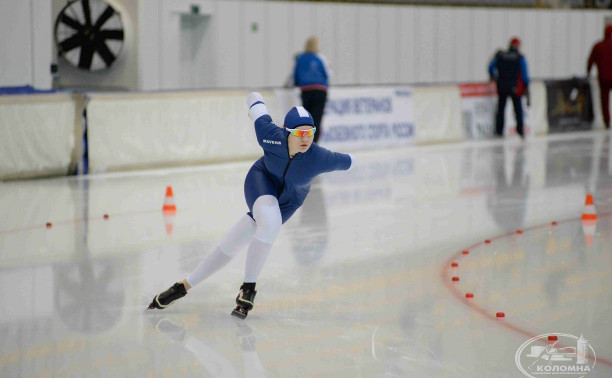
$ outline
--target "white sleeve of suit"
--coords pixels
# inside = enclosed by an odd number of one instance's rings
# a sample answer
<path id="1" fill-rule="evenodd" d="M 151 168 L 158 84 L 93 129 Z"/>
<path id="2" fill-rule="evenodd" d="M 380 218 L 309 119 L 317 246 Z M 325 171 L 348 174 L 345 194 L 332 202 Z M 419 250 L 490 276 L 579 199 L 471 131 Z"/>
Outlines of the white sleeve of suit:
<path id="1" fill-rule="evenodd" d="M 249 117 L 254 121 L 260 117 L 264 115 L 269 114 L 266 106 L 265 105 L 263 97 L 260 93 L 256 92 L 251 92 L 247 97 L 246 103 L 249 109 Z"/>

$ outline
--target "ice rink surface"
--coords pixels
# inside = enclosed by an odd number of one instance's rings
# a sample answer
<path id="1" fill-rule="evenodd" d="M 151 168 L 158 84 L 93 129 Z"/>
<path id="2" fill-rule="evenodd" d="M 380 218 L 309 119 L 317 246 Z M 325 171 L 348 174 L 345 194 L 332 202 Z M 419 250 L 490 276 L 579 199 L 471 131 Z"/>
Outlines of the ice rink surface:
<path id="1" fill-rule="evenodd" d="M 357 152 L 355 168 L 318 177 L 305 204 L 282 229 L 259 280 L 255 308 L 243 322 L 230 316 L 242 280 L 245 252 L 166 311 L 145 310 L 153 296 L 184 277 L 204 258 L 247 209 L 243 197 L 243 179 L 252 162 L 195 167 L 0 183 L 0 377 L 523 377 L 516 360 L 518 349 L 531 338 L 545 334 L 568 334 L 588 340 L 588 377 L 612 377 L 612 142 L 608 131 L 533 138 L 524 142 L 514 139 Z M 560 353 L 543 354 L 550 368 L 576 356 L 566 341 L 558 340 Z M 582 224 L 586 194 L 592 193 L 598 217 L 596 224 Z M 167 185 L 172 186 L 177 210 L 173 216 L 161 212 Z M 539 359 L 534 355 L 521 358 L 531 364 Z M 497 311 L 506 314 L 502 321 L 496 318 Z"/>

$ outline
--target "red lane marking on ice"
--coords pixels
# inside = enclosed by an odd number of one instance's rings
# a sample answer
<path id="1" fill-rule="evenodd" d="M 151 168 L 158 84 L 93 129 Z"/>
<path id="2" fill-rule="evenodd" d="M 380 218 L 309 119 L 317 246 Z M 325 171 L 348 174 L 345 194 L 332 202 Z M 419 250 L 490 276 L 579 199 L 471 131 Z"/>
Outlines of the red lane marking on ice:
<path id="1" fill-rule="evenodd" d="M 462 258 L 469 259 L 469 255 L 464 254 L 463 251 L 470 251 L 474 248 L 485 244 L 485 241 L 474 244 L 459 251 L 451 256 L 442 266 L 440 273 L 440 277 L 444 285 L 454 296 L 462 304 L 479 313 L 487 319 L 493 321 L 497 324 L 523 335 L 530 339 L 540 335 L 522 328 L 513 324 L 506 319 L 503 321 L 498 321 L 497 313 L 486 309 L 475 304 L 470 300 L 466 300 L 466 295 L 459 288 L 457 283 L 447 279 L 451 274 L 451 263 Z M 523 233 L 533 230 L 551 227 L 551 222 L 545 224 L 524 228 Z M 581 222 L 581 217 L 577 217 L 560 221 L 553 222 L 553 226 L 564 223 L 577 222 Z M 488 239 L 492 241 L 504 238 L 510 236 L 515 236 L 516 232 L 511 232 Z M 612 362 L 608 360 L 598 356 L 597 362 L 612 368 Z M 612 215 L 612 212 L 600 213 L 598 217 L 606 217 Z"/>
<path id="2" fill-rule="evenodd" d="M 52 225 L 47 227 L 47 224 L 43 224 L 34 226 L 28 226 L 19 228 L 4 230 L 0 230 L 0 235 L 15 233 L 26 231 L 32 231 L 38 229 L 43 229 L 47 228 L 52 229 L 62 225 L 75 224 L 87 221 L 96 221 L 104 219 L 103 215 L 98 215 L 85 218 L 75 218 L 71 220 L 66 220 L 54 222 L 46 222 Z M 142 211 L 137 211 L 125 213 L 118 213 L 113 217 L 131 216 L 148 213 L 160 212 L 160 210 L 140 210 Z"/>

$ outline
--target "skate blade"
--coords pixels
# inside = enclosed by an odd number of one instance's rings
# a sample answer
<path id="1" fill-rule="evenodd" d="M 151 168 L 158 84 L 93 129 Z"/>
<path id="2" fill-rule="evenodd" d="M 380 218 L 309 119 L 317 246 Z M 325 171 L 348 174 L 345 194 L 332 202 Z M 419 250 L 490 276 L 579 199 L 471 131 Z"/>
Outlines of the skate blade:
<path id="1" fill-rule="evenodd" d="M 242 309 L 239 307 L 238 307 L 232 311 L 231 315 L 240 319 L 245 319 L 247 316 L 247 311 Z"/>

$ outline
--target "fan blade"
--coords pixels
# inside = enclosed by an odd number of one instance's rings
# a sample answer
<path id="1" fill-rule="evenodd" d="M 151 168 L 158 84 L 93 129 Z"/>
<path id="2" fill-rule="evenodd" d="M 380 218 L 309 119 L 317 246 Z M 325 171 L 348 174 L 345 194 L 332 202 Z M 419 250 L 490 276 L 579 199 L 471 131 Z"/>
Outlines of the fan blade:
<path id="1" fill-rule="evenodd" d="M 96 21 L 94 26 L 93 26 L 96 31 L 100 30 L 100 29 L 107 20 L 115 14 L 114 10 L 111 6 L 107 6 L 105 10 Z"/>
<path id="2" fill-rule="evenodd" d="M 91 13 L 90 7 L 89 0 L 81 0 L 84 16 L 85 16 L 86 26 L 92 26 Z"/>
<path id="3" fill-rule="evenodd" d="M 93 58 L 94 48 L 91 44 L 87 43 L 89 44 L 84 44 L 81 49 L 80 57 L 78 67 L 84 69 L 89 69 L 91 66 L 92 60 Z"/>
<path id="4" fill-rule="evenodd" d="M 98 40 L 96 44 L 96 50 L 104 61 L 108 68 L 108 66 L 109 66 L 113 63 L 115 59 L 115 55 L 111 52 L 106 44 L 103 40 Z"/>
<path id="5" fill-rule="evenodd" d="M 61 18 L 61 22 L 78 31 L 81 31 L 83 28 L 81 24 L 77 21 L 64 13 Z"/>
<path id="6" fill-rule="evenodd" d="M 59 45 L 62 52 L 67 52 L 77 47 L 81 46 L 82 42 L 82 39 L 80 34 L 76 34 L 72 36 L 62 41 L 61 41 Z"/>
<path id="7" fill-rule="evenodd" d="M 108 29 L 106 30 L 101 30 L 98 34 L 98 38 L 105 39 L 119 40 L 123 40 L 124 36 L 124 34 L 123 30 L 112 29 Z"/>

